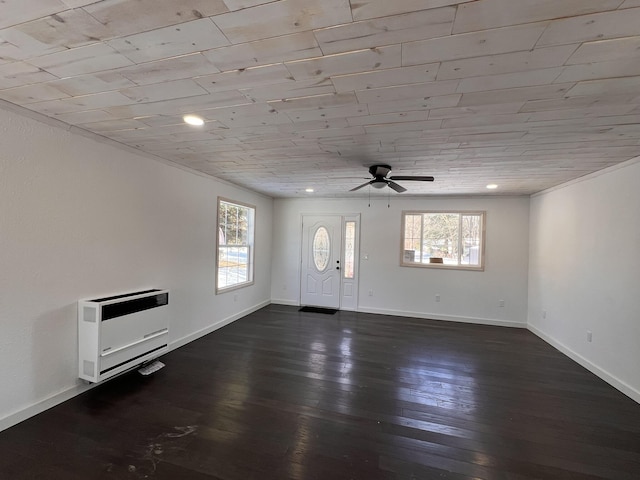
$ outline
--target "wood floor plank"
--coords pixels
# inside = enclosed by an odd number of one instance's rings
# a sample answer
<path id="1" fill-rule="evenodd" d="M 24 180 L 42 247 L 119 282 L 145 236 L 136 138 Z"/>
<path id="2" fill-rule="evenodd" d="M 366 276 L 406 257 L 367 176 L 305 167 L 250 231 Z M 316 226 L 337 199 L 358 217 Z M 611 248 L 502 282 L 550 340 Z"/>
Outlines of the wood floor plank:
<path id="1" fill-rule="evenodd" d="M 289 480 L 508 479 L 640 479 L 640 406 L 526 330 L 347 312 L 330 315 L 298 312 L 296 307 L 271 305 L 162 357 L 166 367 L 148 378 L 130 372 L 0 433 L 0 478 L 14 480 L 37 479 L 57 480 L 142 478 L 201 480 Z"/>

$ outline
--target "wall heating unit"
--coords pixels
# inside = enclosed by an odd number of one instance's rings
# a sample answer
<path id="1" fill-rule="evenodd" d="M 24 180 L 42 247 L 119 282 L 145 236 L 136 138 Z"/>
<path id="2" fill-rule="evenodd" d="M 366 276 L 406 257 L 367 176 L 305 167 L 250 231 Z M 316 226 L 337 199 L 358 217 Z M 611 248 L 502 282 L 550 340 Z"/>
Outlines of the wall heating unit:
<path id="1" fill-rule="evenodd" d="M 79 300 L 78 307 L 79 373 L 79 377 L 90 382 L 99 382 L 154 359 L 168 351 L 169 325 L 169 290 L 152 289 L 107 297 L 88 300 Z"/>

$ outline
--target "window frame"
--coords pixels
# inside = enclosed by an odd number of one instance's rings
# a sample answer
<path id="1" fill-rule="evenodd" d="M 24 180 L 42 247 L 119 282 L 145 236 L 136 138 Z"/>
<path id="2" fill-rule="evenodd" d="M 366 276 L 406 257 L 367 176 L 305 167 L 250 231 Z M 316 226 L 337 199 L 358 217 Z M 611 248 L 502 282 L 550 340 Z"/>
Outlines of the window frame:
<path id="1" fill-rule="evenodd" d="M 215 293 L 220 294 L 240 289 L 254 284 L 255 272 L 255 246 L 257 209 L 254 205 L 219 196 L 217 199 L 216 218 L 216 237 L 215 284 Z M 223 287 L 219 287 L 220 255 L 220 233 L 221 229 L 220 216 L 220 212 L 222 203 L 228 204 L 239 207 L 246 208 L 249 210 L 249 216 L 247 228 L 247 240 L 246 247 L 248 248 L 247 263 L 247 274 L 248 280 Z"/>
<path id="2" fill-rule="evenodd" d="M 484 271 L 485 267 L 486 233 L 486 211 L 470 210 L 403 210 L 401 220 L 400 257 L 400 267 L 424 268 L 453 270 L 476 271 Z M 405 261 L 405 238 L 406 218 L 410 215 L 423 215 L 426 214 L 456 214 L 461 216 L 470 215 L 480 216 L 481 221 L 480 242 L 480 247 L 479 251 L 480 257 L 480 265 L 465 265 L 463 264 L 451 265 L 435 263 L 409 262 Z M 422 227 L 421 232 L 421 242 L 424 243 L 424 230 Z M 459 247 L 462 241 L 462 236 L 458 230 Z"/>

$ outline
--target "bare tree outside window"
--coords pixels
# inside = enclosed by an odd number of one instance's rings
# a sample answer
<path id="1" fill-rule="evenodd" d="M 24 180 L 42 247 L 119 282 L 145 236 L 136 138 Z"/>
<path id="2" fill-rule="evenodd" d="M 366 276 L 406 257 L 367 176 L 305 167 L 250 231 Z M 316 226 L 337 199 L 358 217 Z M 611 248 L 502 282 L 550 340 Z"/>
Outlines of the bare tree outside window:
<path id="1" fill-rule="evenodd" d="M 218 204 L 218 230 L 217 277 L 216 292 L 220 292 L 230 288 L 253 283 L 253 251 L 255 208 L 250 206 L 219 199 Z"/>
<path id="2" fill-rule="evenodd" d="M 401 265 L 406 266 L 434 266 L 438 268 L 460 268 L 478 270 L 484 269 L 484 212 L 437 212 L 403 212 L 402 246 L 403 246 Z"/>

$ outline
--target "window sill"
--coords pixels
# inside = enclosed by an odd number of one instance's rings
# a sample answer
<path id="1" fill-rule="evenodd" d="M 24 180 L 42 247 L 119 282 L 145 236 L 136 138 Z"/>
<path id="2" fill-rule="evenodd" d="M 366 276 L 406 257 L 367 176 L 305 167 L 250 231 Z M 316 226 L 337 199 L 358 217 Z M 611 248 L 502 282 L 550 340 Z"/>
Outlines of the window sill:
<path id="1" fill-rule="evenodd" d="M 245 282 L 231 286 L 222 288 L 216 288 L 215 293 L 216 295 L 225 293 L 241 289 L 250 286 L 254 284 L 254 280 L 249 282 Z"/>
<path id="2" fill-rule="evenodd" d="M 400 267 L 419 268 L 435 269 L 452 270 L 475 271 L 484 271 L 484 266 L 474 266 L 454 265 L 450 265 L 434 263 L 424 263 L 426 264 L 418 263 L 407 263 L 401 262 Z"/>

